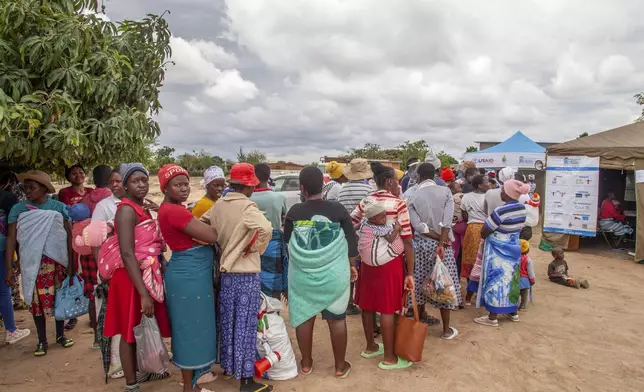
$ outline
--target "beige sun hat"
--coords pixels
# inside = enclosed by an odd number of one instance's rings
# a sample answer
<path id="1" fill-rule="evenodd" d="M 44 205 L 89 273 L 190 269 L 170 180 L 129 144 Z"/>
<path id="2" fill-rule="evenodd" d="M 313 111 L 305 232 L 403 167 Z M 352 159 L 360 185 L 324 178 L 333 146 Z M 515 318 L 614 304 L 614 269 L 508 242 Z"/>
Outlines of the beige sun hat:
<path id="1" fill-rule="evenodd" d="M 371 170 L 370 163 L 365 159 L 361 158 L 357 158 L 352 160 L 349 164 L 345 166 L 342 172 L 347 179 L 351 181 L 355 181 L 369 179 L 373 177 L 373 173 Z"/>
<path id="2" fill-rule="evenodd" d="M 18 179 L 22 184 L 26 180 L 31 180 L 36 182 L 46 187 L 49 194 L 57 193 L 55 189 L 51 182 L 51 178 L 50 175 L 42 171 L 36 170 L 32 170 L 18 175 Z"/>

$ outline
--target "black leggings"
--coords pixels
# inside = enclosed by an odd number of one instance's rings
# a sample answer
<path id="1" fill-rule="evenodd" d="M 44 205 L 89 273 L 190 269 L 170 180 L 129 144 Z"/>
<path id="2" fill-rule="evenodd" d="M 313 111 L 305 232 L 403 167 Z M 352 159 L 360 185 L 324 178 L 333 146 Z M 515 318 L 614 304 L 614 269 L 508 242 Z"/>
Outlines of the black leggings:
<path id="1" fill-rule="evenodd" d="M 46 320 L 44 316 L 33 316 L 34 321 L 36 328 L 39 342 L 47 345 L 46 324 Z M 60 338 L 60 337 L 64 336 L 64 321 L 55 320 L 55 324 L 56 334 L 56 339 Z"/>

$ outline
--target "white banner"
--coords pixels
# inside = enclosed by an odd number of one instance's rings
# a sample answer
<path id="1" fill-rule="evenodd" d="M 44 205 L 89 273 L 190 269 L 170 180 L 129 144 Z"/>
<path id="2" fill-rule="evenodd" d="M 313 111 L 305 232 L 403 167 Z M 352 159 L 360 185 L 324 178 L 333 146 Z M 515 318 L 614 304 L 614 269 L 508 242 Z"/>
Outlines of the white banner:
<path id="1" fill-rule="evenodd" d="M 473 161 L 477 167 L 489 169 L 498 168 L 503 168 L 507 166 L 517 169 L 534 169 L 541 170 L 544 165 L 545 167 L 545 153 L 495 153 L 475 152 L 473 153 L 466 153 L 463 158 L 466 161 Z"/>
<path id="2" fill-rule="evenodd" d="M 598 206 L 599 159 L 583 156 L 548 156 L 546 172 L 546 186 L 544 220 L 544 232 L 551 232 L 594 237 L 596 233 Z"/>

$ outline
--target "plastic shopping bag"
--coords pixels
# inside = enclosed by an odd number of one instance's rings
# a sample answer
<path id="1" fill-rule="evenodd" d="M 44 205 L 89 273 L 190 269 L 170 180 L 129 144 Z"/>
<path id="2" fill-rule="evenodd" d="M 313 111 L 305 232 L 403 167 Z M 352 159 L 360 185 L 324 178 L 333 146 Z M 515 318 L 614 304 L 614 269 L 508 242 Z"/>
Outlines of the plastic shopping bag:
<path id="1" fill-rule="evenodd" d="M 440 257 L 436 255 L 436 263 L 430 275 L 426 279 L 423 285 L 424 292 L 431 300 L 444 305 L 458 306 L 458 299 L 452 278 L 446 265 L 442 261 Z"/>
<path id="2" fill-rule="evenodd" d="M 167 372 L 170 361 L 168 352 L 161 336 L 157 322 L 154 317 L 150 318 L 144 315 L 139 325 L 134 328 L 134 332 L 137 348 L 137 352 L 138 370 L 142 372 L 151 373 L 163 373 Z"/>
<path id="3" fill-rule="evenodd" d="M 281 316 L 276 313 L 282 309 L 282 305 L 279 300 L 268 297 L 262 293 L 262 304 L 260 308 L 261 321 L 258 325 L 256 347 L 260 358 L 264 358 L 272 353 L 278 353 L 280 359 L 275 363 L 264 373 L 264 377 L 271 380 L 287 380 L 292 379 L 298 376 L 297 362 L 292 348 L 291 343 L 285 323 Z"/>

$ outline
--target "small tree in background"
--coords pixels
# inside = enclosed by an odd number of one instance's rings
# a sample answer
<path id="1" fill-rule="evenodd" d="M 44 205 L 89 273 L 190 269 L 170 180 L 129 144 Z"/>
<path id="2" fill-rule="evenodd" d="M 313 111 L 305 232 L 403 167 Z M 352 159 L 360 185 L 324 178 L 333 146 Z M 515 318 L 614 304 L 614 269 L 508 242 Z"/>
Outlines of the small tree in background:
<path id="1" fill-rule="evenodd" d="M 441 162 L 441 166 L 444 167 L 449 167 L 454 164 L 458 164 L 459 162 L 455 158 L 444 151 L 442 151 L 437 154 L 437 156 Z"/>
<path id="2" fill-rule="evenodd" d="M 478 148 L 474 146 L 469 146 L 468 148 L 467 146 L 466 153 L 477 152 L 478 150 Z"/>
<path id="3" fill-rule="evenodd" d="M 642 106 L 642 111 L 640 116 L 637 121 L 644 121 L 644 93 L 639 93 L 634 96 L 637 100 L 637 104 L 641 106 Z"/>
<path id="4" fill-rule="evenodd" d="M 61 172 L 63 168 L 77 162 L 90 166 L 101 163 L 113 163 L 136 160 L 143 161 L 152 157 L 151 143 L 160 133 L 159 125 L 151 118 L 160 110 L 159 89 L 164 81 L 166 60 L 171 56 L 169 28 L 163 16 L 150 15 L 139 21 L 125 21 L 118 23 L 103 20 L 93 13 L 98 11 L 97 0 L 3 0 L 0 4 L 0 156 L 10 164 Z"/>
<path id="5" fill-rule="evenodd" d="M 588 132 L 585 132 L 581 134 L 578 136 L 578 139 L 588 136 L 589 136 Z"/>

